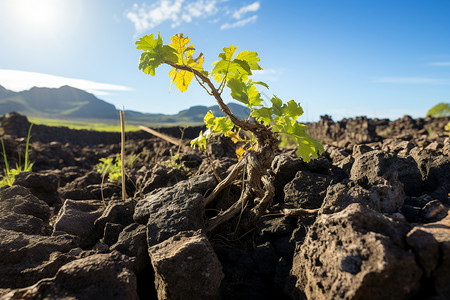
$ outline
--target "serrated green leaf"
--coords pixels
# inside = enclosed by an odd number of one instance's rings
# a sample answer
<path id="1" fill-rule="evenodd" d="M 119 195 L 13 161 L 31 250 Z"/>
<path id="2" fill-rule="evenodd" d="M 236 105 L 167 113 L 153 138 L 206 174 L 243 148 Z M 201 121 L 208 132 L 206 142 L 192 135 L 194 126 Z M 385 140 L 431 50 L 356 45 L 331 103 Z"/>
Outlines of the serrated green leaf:
<path id="1" fill-rule="evenodd" d="M 159 38 L 155 39 L 153 34 L 147 35 L 141 38 L 135 43 L 137 47 L 138 50 L 151 51 L 158 45 L 161 45 L 162 47 L 163 42 L 159 32 L 158 33 L 158 37 Z"/>
<path id="2" fill-rule="evenodd" d="M 227 61 L 231 61 L 234 54 L 238 47 L 238 46 L 231 45 L 230 47 L 224 47 L 223 50 L 224 52 L 219 54 L 218 57 L 222 59 Z"/>
<path id="3" fill-rule="evenodd" d="M 232 78 L 228 80 L 227 85 L 230 89 L 232 98 L 246 105 L 249 105 L 249 101 L 247 93 L 247 89 L 245 83 L 240 80 L 235 78 Z"/>
<path id="4" fill-rule="evenodd" d="M 295 120 L 302 115 L 304 111 L 303 111 L 302 107 L 298 103 L 293 100 L 291 100 L 286 103 L 288 104 L 283 105 L 282 110 L 284 115 L 289 117 Z"/>
<path id="5" fill-rule="evenodd" d="M 278 98 L 278 97 L 274 95 L 271 100 L 272 104 L 272 108 L 273 114 L 278 115 L 276 116 L 281 116 L 283 115 L 282 104 L 283 106 L 282 100 Z"/>
<path id="6" fill-rule="evenodd" d="M 273 116 L 273 112 L 271 108 L 263 107 L 261 108 L 257 108 L 252 111 L 251 116 L 255 118 L 257 121 L 262 122 L 266 125 L 271 125 L 269 124 L 273 121 L 272 114 Z"/>
<path id="7" fill-rule="evenodd" d="M 201 72 L 203 71 L 203 66 L 204 58 L 201 52 L 197 59 L 195 59 L 192 56 L 195 50 L 194 45 L 187 45 L 190 41 L 189 37 L 184 37 L 182 33 L 175 35 L 171 38 L 172 42 L 168 45 L 174 50 L 174 52 L 177 57 L 175 61 L 177 64 L 182 65 L 188 66 L 192 68 Z M 186 91 L 190 84 L 194 76 L 194 74 L 190 71 L 174 68 L 169 72 L 169 76 L 173 79 L 171 79 L 171 83 L 176 83 L 177 88 L 182 92 Z"/>
<path id="8" fill-rule="evenodd" d="M 255 106 L 261 106 L 262 100 L 260 94 L 257 89 L 253 85 L 244 83 L 241 78 L 230 78 L 227 83 L 227 85 L 231 91 L 231 96 L 236 100 L 250 107 L 251 108 Z"/>
<path id="9" fill-rule="evenodd" d="M 261 60 L 260 59 L 256 51 L 248 51 L 246 50 L 241 52 L 236 56 L 236 60 L 242 60 L 246 62 L 249 66 L 251 70 L 262 70 L 262 69 L 258 64 L 257 62 Z"/>
<path id="10" fill-rule="evenodd" d="M 261 85 L 267 88 L 268 90 L 269 88 L 269 87 L 267 83 L 260 81 L 255 81 L 251 83 Z"/>
<path id="11" fill-rule="evenodd" d="M 214 125 L 214 120 L 215 118 L 211 110 L 209 111 L 208 111 L 204 118 L 204 123 L 205 123 L 207 128 L 212 128 L 210 127 Z"/>
<path id="12" fill-rule="evenodd" d="M 291 139 L 297 144 L 297 156 L 302 158 L 304 161 L 309 162 L 311 157 L 317 158 L 319 153 L 324 152 L 323 147 L 320 142 L 313 138 L 308 135 L 306 126 L 302 124 L 295 122 L 291 122 L 291 118 L 285 117 L 283 122 L 279 122 L 282 126 L 279 132 L 288 134 Z"/>
<path id="13" fill-rule="evenodd" d="M 209 128 L 204 134 L 203 131 L 200 131 L 199 136 L 191 141 L 190 144 L 193 148 L 196 146 L 200 148 L 206 149 L 207 140 L 210 134 Z"/>
<path id="14" fill-rule="evenodd" d="M 224 135 L 228 135 L 226 134 L 233 129 L 234 125 L 232 121 L 227 117 L 216 117 L 214 121 L 213 132 L 216 133 L 223 133 Z"/>

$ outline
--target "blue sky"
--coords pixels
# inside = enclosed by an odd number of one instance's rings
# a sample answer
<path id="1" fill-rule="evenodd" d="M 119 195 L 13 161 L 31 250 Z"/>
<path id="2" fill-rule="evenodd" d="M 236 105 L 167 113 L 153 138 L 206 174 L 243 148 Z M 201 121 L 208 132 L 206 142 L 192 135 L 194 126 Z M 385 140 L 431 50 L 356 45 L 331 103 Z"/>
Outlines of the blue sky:
<path id="1" fill-rule="evenodd" d="M 428 109 L 439 102 L 450 102 L 450 1 L 336 0 L 280 1 L 187 0 L 129 1 L 111 0 L 0 0 L 0 85 L 17 91 L 36 86 L 56 87 L 67 84 L 87 90 L 118 107 L 146 112 L 173 114 L 194 105 L 214 105 L 215 101 L 193 82 L 188 91 L 181 94 L 176 88 L 169 93 L 169 67 L 159 67 L 155 78 L 138 71 L 139 51 L 135 49 L 135 40 L 146 34 L 161 32 L 164 41 L 168 43 L 171 36 L 181 31 L 190 38 L 197 50 L 203 52 L 206 58 L 204 65 L 207 70 L 223 48 L 235 44 L 242 50 L 258 51 L 263 71 L 253 77 L 269 84 L 270 90 L 259 89 L 269 97 L 274 94 L 286 101 L 294 99 L 302 104 L 306 112 L 299 121 L 314 121 L 324 114 L 331 115 L 334 120 L 363 115 L 371 117 L 396 119 L 406 114 L 416 117 L 423 117 Z M 228 93 L 223 93 L 225 100 L 232 101 Z"/>

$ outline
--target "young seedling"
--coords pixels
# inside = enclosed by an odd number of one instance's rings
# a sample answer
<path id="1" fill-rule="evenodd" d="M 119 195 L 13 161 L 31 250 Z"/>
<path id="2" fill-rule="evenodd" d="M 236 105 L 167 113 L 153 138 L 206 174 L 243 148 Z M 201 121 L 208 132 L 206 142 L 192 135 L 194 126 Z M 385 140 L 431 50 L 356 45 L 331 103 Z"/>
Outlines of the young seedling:
<path id="1" fill-rule="evenodd" d="M 28 156 L 29 142 L 31 135 L 31 129 L 33 124 L 31 124 L 28 131 L 26 142 L 24 160 L 24 164 L 22 167 L 20 153 L 18 153 L 19 157 L 19 161 L 16 165 L 16 169 L 10 169 L 7 159 L 4 143 L 1 138 L 0 141 L 2 145 L 3 155 L 5 166 L 4 170 L 5 174 L 4 178 L 0 182 L 0 186 L 12 186 L 15 180 L 15 176 L 22 172 L 30 172 L 34 163 L 29 163 Z"/>
<path id="2" fill-rule="evenodd" d="M 152 34 L 140 38 L 136 43 L 138 50 L 143 50 L 140 59 L 139 68 L 145 73 L 155 77 L 156 68 L 164 64 L 168 65 L 172 68 L 169 73 L 171 80 L 170 85 L 174 84 L 182 92 L 186 91 L 194 78 L 207 93 L 214 97 L 220 108 L 227 115 L 223 117 L 215 117 L 212 112 L 208 112 L 204 119 L 207 129 L 191 142 L 192 146 L 206 148 L 206 144 L 211 134 L 220 133 L 243 145 L 236 150 L 240 159 L 225 179 L 220 182 L 204 202 L 204 206 L 210 204 L 224 188 L 230 185 L 244 172 L 246 179 L 240 199 L 225 211 L 220 213 L 208 221 L 207 230 L 211 230 L 236 215 L 245 207 L 251 207 L 250 211 L 256 220 L 266 211 L 274 196 L 273 178 L 268 172 L 278 147 L 278 134 L 288 135 L 297 145 L 297 155 L 307 161 L 323 152 L 323 147 L 318 141 L 308 135 L 306 126 L 296 121 L 303 113 L 303 109 L 297 102 L 291 100 L 285 103 L 276 96 L 272 97 L 270 106 L 265 106 L 256 85 L 268 88 L 267 83 L 251 80 L 253 70 L 262 70 L 258 63 L 260 59 L 255 51 L 245 51 L 235 54 L 238 47 L 233 45 L 223 48 L 223 52 L 219 54 L 219 60 L 213 63 L 213 69 L 209 72 L 203 69 L 204 56 L 201 52 L 197 57 L 193 57 L 195 50 L 194 45 L 189 45 L 190 40 L 181 33 L 173 36 L 170 44 L 164 44 L 159 32 L 157 38 Z M 236 117 L 222 99 L 222 94 L 226 86 L 230 89 L 232 98 L 246 105 L 251 111 L 249 120 L 242 120 Z M 217 82 L 218 86 L 213 85 L 213 80 Z"/>

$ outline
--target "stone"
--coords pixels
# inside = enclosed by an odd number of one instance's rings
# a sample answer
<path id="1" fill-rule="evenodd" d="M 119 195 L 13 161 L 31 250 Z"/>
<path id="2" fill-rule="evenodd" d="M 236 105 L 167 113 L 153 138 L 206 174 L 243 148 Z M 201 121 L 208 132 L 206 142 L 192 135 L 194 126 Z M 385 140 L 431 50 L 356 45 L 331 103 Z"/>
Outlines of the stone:
<path id="1" fill-rule="evenodd" d="M 66 200 L 58 214 L 54 224 L 54 231 L 61 231 L 80 237 L 80 244 L 82 248 L 84 248 L 94 244 L 97 242 L 94 227 L 95 222 L 102 214 L 105 208 L 103 203 L 101 201 L 93 200 L 80 200 L 76 201 L 72 200 Z"/>
<path id="2" fill-rule="evenodd" d="M 413 250 L 421 267 L 424 269 L 425 273 L 429 280 L 432 289 L 423 291 L 425 295 L 436 295 L 435 299 L 447 299 L 450 294 L 450 287 L 448 283 L 450 282 L 450 211 L 446 208 L 446 217 L 439 221 L 431 223 L 415 226 L 407 235 L 406 241 Z"/>
<path id="3" fill-rule="evenodd" d="M 434 151 L 417 148 L 412 149 L 410 153 L 411 155 L 417 163 L 419 169 L 423 180 L 425 184 L 424 188 L 426 193 L 445 204 L 450 204 L 450 156 L 441 155 Z"/>
<path id="4" fill-rule="evenodd" d="M 149 253 L 153 267 L 155 271 L 155 284 L 159 299 L 181 299 L 185 300 L 192 299 L 217 299 L 219 295 L 219 288 L 224 275 L 222 271 L 222 267 L 206 236 L 199 231 L 183 231 L 163 242 L 149 248 Z"/>
<path id="5" fill-rule="evenodd" d="M 171 168 L 157 164 L 151 170 L 144 166 L 139 172 L 143 174 L 137 179 L 136 184 L 138 188 L 138 193 L 147 194 L 158 188 L 166 187 L 175 184 L 180 181 L 186 179 L 186 175 L 184 171 L 180 169 Z"/>
<path id="6" fill-rule="evenodd" d="M 291 274 L 297 278 L 294 294 L 304 293 L 308 299 L 405 299 L 416 294 L 420 286 L 422 272 L 415 262 L 414 255 L 409 251 L 404 239 L 410 228 L 406 223 L 386 217 L 381 214 L 359 204 L 355 203 L 340 212 L 328 215 L 324 214 L 320 215 L 309 231 L 303 244 L 297 249 L 294 256 Z"/>
<path id="7" fill-rule="evenodd" d="M 58 177 L 55 172 L 49 171 L 43 171 L 39 172 L 22 172 L 15 176 L 15 179 L 13 185 L 17 185 L 26 187 L 31 191 L 33 195 L 44 201 L 51 206 L 59 201 L 57 193 L 58 185 L 59 181 Z"/>
<path id="8" fill-rule="evenodd" d="M 28 234 L 46 235 L 50 235 L 51 231 L 51 228 L 49 224 L 50 210 L 49 206 L 43 201 L 32 195 L 27 188 L 20 186 L 11 186 L 0 191 L 0 228 L 21 232 Z"/>
<path id="9" fill-rule="evenodd" d="M 303 171 L 299 171 L 291 182 L 285 185 L 284 190 L 284 203 L 283 208 L 291 209 L 294 208 L 304 208 L 311 209 L 318 208 L 321 206 L 326 193 L 327 188 L 331 180 L 328 176 Z"/>
<path id="10" fill-rule="evenodd" d="M 328 214 L 334 213 L 342 210 L 352 203 L 360 203 L 382 213 L 395 213 L 403 204 L 405 199 L 405 195 L 400 184 L 391 184 L 384 179 L 384 182 L 372 186 L 368 189 L 366 189 L 353 182 L 347 184 L 343 183 L 338 183 L 328 187 L 326 196 L 320 209 L 321 213 Z"/>
<path id="11" fill-rule="evenodd" d="M 165 205 L 165 203 L 170 203 L 173 199 L 190 197 L 187 195 L 196 193 L 203 195 L 207 191 L 215 187 L 216 183 L 216 180 L 212 174 L 204 174 L 199 176 L 195 176 L 188 180 L 181 181 L 173 186 L 157 189 L 150 193 L 136 204 L 135 211 L 133 217 L 135 223 L 146 224 L 151 214 L 156 210 Z M 174 200 L 182 203 L 183 199 Z"/>
<path id="12" fill-rule="evenodd" d="M 123 229 L 119 235 L 118 239 L 116 243 L 109 248 L 112 250 L 116 250 L 121 252 L 129 257 L 135 258 L 134 263 L 135 269 L 137 273 L 141 273 L 146 267 L 150 265 L 150 259 L 148 253 L 147 237 L 146 230 L 146 226 L 135 223 L 133 223 Z"/>
<path id="13" fill-rule="evenodd" d="M 132 269 L 132 263 L 127 257 L 116 251 L 108 254 L 97 254 L 73 261 L 61 267 L 53 278 L 46 278 L 29 287 L 12 291 L 3 297 L 6 299 L 102 299 L 112 299 L 135 300 L 139 299 L 136 289 L 136 277 Z"/>
<path id="14" fill-rule="evenodd" d="M 78 254 L 70 253 L 71 249 L 78 248 L 78 238 L 74 236 L 66 234 L 55 236 L 50 236 L 30 235 L 0 228 L 0 288 L 16 288 L 25 287 L 33 284 L 43 278 L 54 276 L 61 266 L 75 259 Z"/>
<path id="15" fill-rule="evenodd" d="M 372 151 L 357 157 L 354 162 L 350 173 L 350 179 L 358 182 L 362 185 L 372 185 L 378 183 L 384 179 L 392 181 L 400 181 L 403 185 L 406 195 L 414 196 L 415 195 L 421 194 L 423 186 L 422 178 L 416 162 L 410 157 L 402 158 L 392 154 L 381 151 Z"/>

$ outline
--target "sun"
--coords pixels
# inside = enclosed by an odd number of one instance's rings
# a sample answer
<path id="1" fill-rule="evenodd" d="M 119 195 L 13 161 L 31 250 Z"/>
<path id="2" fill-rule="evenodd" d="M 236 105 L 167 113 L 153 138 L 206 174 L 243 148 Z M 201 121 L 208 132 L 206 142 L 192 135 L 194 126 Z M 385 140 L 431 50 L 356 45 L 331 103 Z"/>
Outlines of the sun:
<path id="1" fill-rule="evenodd" d="M 67 6 L 68 1 L 60 0 L 15 0 L 10 2 L 9 10 L 17 26 L 22 30 L 35 35 L 39 35 L 56 34 L 65 20 L 64 19 L 67 14 L 69 8 Z"/>

